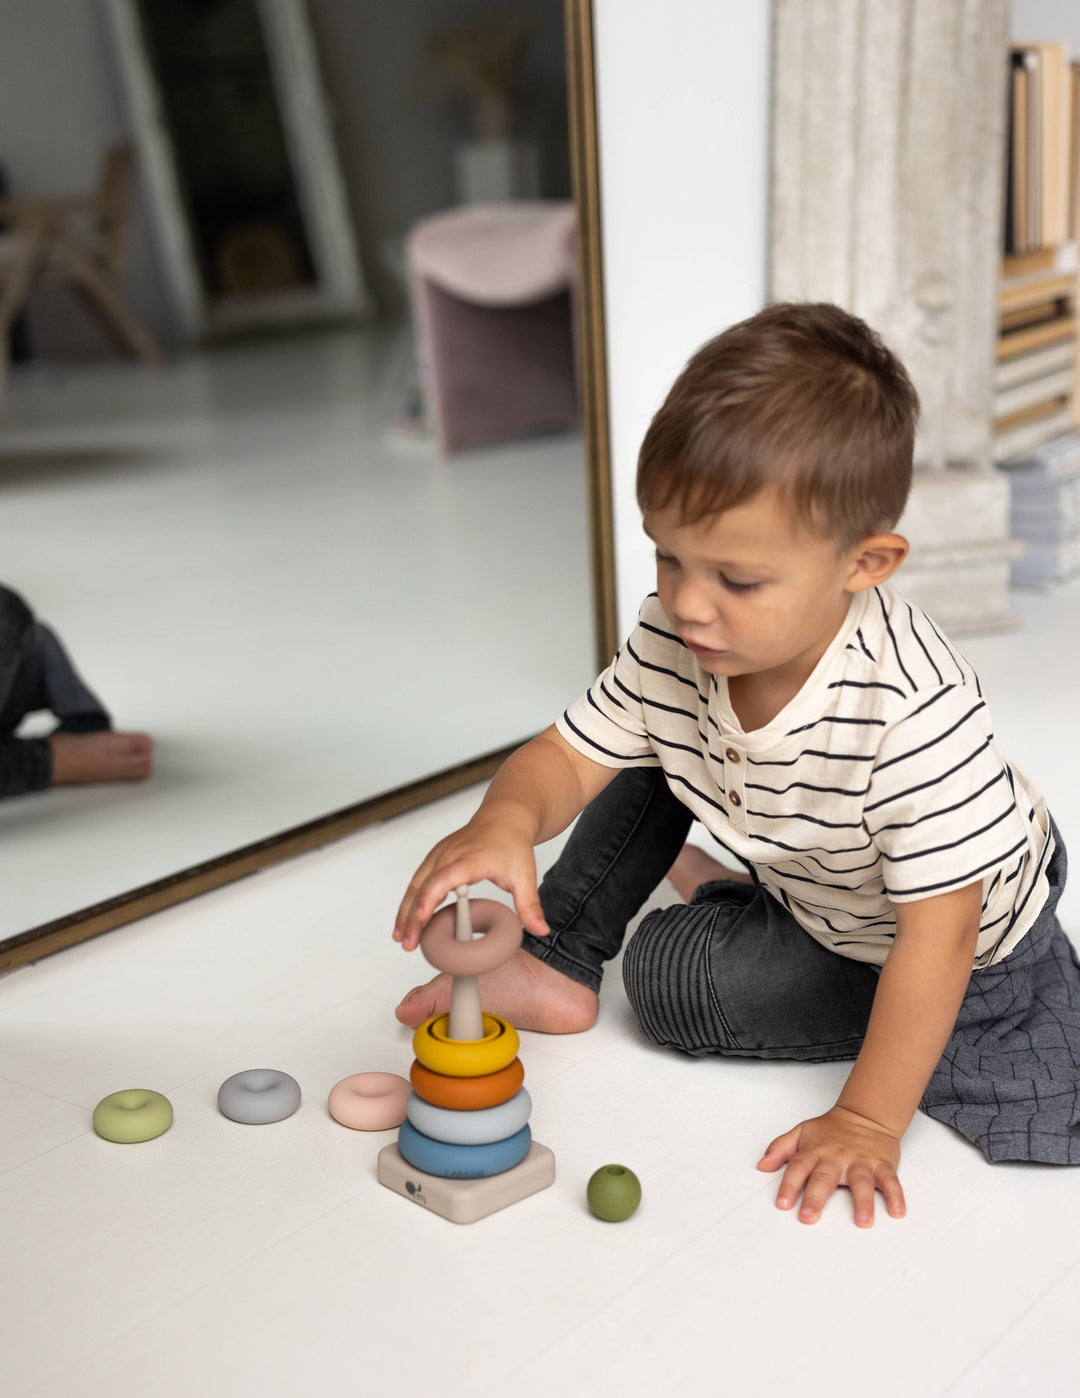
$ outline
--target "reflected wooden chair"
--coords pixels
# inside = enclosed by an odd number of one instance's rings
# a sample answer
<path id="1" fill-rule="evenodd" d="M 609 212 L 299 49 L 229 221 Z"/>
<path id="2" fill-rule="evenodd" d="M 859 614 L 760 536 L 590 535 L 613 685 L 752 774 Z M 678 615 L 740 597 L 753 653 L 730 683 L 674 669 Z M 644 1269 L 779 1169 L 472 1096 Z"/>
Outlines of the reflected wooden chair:
<path id="1" fill-rule="evenodd" d="M 10 343 L 13 325 L 24 305 L 40 261 L 43 244 L 43 225 L 41 219 L 28 217 L 16 229 L 0 233 L 0 401 L 3 397 L 10 352 Z"/>
<path id="2" fill-rule="evenodd" d="M 126 143 L 106 151 L 98 191 L 87 196 L 0 198 L 0 223 L 9 229 L 0 236 L 0 392 L 8 355 L 11 324 L 36 285 L 62 285 L 77 293 L 122 350 L 143 362 L 158 363 L 164 358 L 157 342 L 125 300 L 119 289 L 128 261 L 134 187 L 134 151 Z"/>

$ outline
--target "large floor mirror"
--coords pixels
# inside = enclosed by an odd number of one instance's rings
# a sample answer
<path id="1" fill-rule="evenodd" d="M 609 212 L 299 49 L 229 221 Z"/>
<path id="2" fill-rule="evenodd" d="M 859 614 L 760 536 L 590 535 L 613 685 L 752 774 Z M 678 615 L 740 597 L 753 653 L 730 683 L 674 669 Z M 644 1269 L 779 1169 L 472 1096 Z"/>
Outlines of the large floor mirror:
<path id="1" fill-rule="evenodd" d="M 614 635 L 590 0 L 401 0 L 103 0 L 93 20 L 103 62 L 95 81 L 122 116 L 135 190 L 125 229 L 143 282 L 117 277 L 125 308 L 163 359 L 102 319 L 123 347 L 76 360 L 50 353 L 50 319 L 71 288 L 32 288 L 6 348 L 13 357 L 0 408 L 0 579 L 53 628 L 119 728 L 153 735 L 155 768 L 146 782 L 68 785 L 0 799 L 0 971 L 21 964 L 490 775 L 507 750 L 542 727 L 591 680 Z M 50 61 L 69 62 L 49 29 L 65 6 L 85 25 L 82 0 L 49 0 L 39 24 L 27 5 L 0 16 L 0 51 L 22 51 L 22 92 L 7 88 L 31 147 L 33 113 L 47 106 Z M 32 186 L 32 161 L 0 144 L 11 210 L 87 191 Z M 31 712 L 16 735 L 43 736 L 56 719 Z"/>

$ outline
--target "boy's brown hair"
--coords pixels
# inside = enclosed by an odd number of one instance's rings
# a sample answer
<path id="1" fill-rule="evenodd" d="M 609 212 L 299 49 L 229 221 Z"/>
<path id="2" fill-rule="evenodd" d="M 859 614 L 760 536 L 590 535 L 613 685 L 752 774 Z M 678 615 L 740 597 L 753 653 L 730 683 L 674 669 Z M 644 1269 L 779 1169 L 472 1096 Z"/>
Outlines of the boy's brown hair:
<path id="1" fill-rule="evenodd" d="M 843 551 L 870 535 L 893 526 L 901 516 L 910 489 L 915 432 L 919 413 L 918 395 L 901 363 L 864 322 L 830 303 L 778 303 L 731 327 L 701 347 L 679 375 L 645 435 L 638 460 L 637 495 L 642 511 L 678 506 L 685 523 L 693 523 L 747 501 L 768 485 L 775 485 L 808 527 Z"/>

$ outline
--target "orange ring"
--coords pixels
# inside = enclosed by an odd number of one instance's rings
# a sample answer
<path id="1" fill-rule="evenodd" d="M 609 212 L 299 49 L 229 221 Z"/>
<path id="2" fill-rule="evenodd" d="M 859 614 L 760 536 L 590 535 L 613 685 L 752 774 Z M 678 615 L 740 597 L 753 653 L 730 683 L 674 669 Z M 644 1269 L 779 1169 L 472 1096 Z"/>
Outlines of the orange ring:
<path id="1" fill-rule="evenodd" d="M 500 1104 L 514 1096 L 524 1082 L 524 1068 L 520 1058 L 516 1058 L 502 1070 L 483 1076 L 470 1078 L 452 1077 L 434 1072 L 417 1060 L 413 1061 L 410 1071 L 410 1080 L 418 1096 L 435 1106 L 459 1110 L 480 1110 Z"/>

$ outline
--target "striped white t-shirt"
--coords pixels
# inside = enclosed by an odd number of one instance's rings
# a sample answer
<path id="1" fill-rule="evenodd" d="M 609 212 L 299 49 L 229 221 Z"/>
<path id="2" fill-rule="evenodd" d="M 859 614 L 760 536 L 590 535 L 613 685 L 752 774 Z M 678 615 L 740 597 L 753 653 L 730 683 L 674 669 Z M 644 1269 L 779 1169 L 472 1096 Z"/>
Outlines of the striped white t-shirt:
<path id="1" fill-rule="evenodd" d="M 593 686 L 562 715 L 557 728 L 576 749 L 605 766 L 662 766 L 670 788 L 724 846 L 754 867 L 761 882 L 822 946 L 859 961 L 883 964 L 895 933 L 894 904 L 933 896 L 983 880 L 983 908 L 975 964 L 978 968 L 1004 958 L 1030 928 L 1048 893 L 1046 870 L 1053 844 L 1044 797 L 994 746 L 991 718 L 973 669 L 922 611 L 885 586 L 854 594 L 846 620 L 800 692 L 765 728 L 744 732 L 730 704 L 727 679 L 708 674 L 673 632 L 655 593 L 645 600 L 633 635 Z"/>

